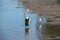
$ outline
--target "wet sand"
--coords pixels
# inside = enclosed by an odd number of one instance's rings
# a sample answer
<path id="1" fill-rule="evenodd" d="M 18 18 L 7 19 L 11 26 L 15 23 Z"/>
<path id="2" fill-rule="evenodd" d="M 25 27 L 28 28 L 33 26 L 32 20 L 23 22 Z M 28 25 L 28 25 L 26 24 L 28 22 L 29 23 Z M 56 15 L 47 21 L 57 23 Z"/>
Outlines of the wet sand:
<path id="1" fill-rule="evenodd" d="M 25 3 L 23 2 L 25 8 L 27 8 L 33 11 L 34 13 L 41 14 L 47 19 L 47 24 L 43 26 L 42 27 L 43 30 L 41 32 L 41 28 L 40 30 L 38 25 L 37 29 L 38 28 L 37 30 L 39 31 L 37 31 L 38 37 L 40 40 L 60 40 L 60 0 L 52 0 L 54 1 L 50 0 L 52 1 L 46 0 L 45 1 L 43 0 L 41 2 L 41 4 L 39 0 L 33 0 L 35 1 L 31 0 L 29 1 L 31 2 L 27 1 Z M 42 34 L 42 35 L 39 34 L 43 33 Z M 40 35 L 40 36 L 39 37 L 39 35 Z"/>
<path id="2" fill-rule="evenodd" d="M 23 4 L 25 8 L 27 8 L 31 10 L 35 13 L 39 14 L 43 14 L 45 17 L 46 18 L 48 19 L 46 20 L 52 20 L 52 22 L 48 22 L 48 23 L 53 24 L 59 24 L 60 26 L 60 20 L 59 22 L 60 18 L 60 1 L 58 0 L 36 0 L 32 1 L 34 0 L 26 1 L 28 0 L 25 1 L 23 0 Z"/>

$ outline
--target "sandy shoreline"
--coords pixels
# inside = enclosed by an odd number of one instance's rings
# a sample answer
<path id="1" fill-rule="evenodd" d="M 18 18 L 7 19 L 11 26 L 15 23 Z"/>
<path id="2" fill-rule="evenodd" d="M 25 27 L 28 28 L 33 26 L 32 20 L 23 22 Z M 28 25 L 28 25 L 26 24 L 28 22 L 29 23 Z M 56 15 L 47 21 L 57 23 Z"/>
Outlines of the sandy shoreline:
<path id="1" fill-rule="evenodd" d="M 27 8 L 34 11 L 33 12 L 38 14 L 43 14 L 48 19 L 52 20 L 52 22 L 48 22 L 52 24 L 59 24 L 60 25 L 60 21 L 59 20 L 60 20 L 60 4 L 58 4 L 58 2 L 56 0 L 52 2 L 52 1 L 47 1 L 47 0 L 45 1 L 43 0 L 43 1 L 41 1 L 42 3 L 40 3 L 40 1 L 37 0 L 37 1 L 33 1 L 31 0 L 30 2 L 29 1 L 25 1 L 25 3 L 23 2 L 24 6 Z M 45 4 L 43 2 L 45 2 Z M 31 1 L 32 1 L 32 2 Z M 50 2 L 50 3 L 49 3 Z"/>

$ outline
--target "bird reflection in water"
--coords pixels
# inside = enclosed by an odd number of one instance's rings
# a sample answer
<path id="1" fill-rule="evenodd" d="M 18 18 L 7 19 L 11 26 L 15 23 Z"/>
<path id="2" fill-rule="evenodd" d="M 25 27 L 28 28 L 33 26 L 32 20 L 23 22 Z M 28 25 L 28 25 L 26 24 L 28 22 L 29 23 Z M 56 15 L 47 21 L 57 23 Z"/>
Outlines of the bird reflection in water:
<path id="1" fill-rule="evenodd" d="M 29 27 L 25 27 L 25 34 L 28 35 L 29 35 L 30 29 L 29 31 Z"/>
<path id="2" fill-rule="evenodd" d="M 28 40 L 29 40 L 29 35 L 30 29 L 29 31 L 29 26 L 26 26 L 25 29 L 25 39 Z"/>

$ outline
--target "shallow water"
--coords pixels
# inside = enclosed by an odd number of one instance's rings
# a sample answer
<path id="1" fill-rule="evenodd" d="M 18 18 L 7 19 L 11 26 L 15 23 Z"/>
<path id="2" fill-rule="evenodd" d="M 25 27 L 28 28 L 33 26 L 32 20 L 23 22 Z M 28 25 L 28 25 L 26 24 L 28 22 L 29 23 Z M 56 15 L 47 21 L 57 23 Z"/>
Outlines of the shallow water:
<path id="1" fill-rule="evenodd" d="M 22 1 L 16 0 L 0 0 L 0 40 L 59 40 L 60 38 L 60 29 L 59 31 L 60 25 L 56 25 L 46 24 L 47 21 L 46 18 L 45 18 L 39 14 L 32 14 L 32 13 L 31 11 L 28 15 L 30 19 L 30 25 L 28 26 L 29 28 L 28 32 L 29 30 L 28 34 L 24 31 L 26 31 L 25 28 L 26 30 L 25 21 L 25 17 L 24 12 L 25 14 L 26 8 L 24 6 Z M 40 15 L 42 19 L 43 20 L 39 21 L 40 17 Z"/>
<path id="2" fill-rule="evenodd" d="M 0 7 L 0 40 L 25 40 L 26 38 L 27 36 L 27 39 L 28 39 L 27 35 L 25 35 L 25 15 L 24 14 L 26 9 L 24 8 L 23 7 L 22 2 L 18 3 L 16 0 L 7 0 L 3 1 L 5 0 L 0 0 L 1 2 L 1 4 L 0 5 L 3 5 L 1 6 Z M 37 40 L 37 38 L 35 32 L 35 28 L 36 26 L 35 25 L 37 21 L 36 22 L 38 15 L 36 14 L 29 14 L 30 20 L 31 20 L 30 24 L 29 28 L 30 26 L 30 32 L 28 36 L 29 36 L 29 40 Z M 20 6 L 19 7 L 19 5 L 20 3 Z M 21 7 L 22 8 L 18 8 L 20 7 Z"/>

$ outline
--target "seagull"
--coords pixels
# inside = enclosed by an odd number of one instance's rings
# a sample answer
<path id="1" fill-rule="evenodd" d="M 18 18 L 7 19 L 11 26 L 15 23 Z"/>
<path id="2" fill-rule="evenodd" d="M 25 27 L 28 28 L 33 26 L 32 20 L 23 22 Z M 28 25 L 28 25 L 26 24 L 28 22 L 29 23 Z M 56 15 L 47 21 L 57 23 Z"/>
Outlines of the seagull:
<path id="1" fill-rule="evenodd" d="M 42 21 L 41 17 L 40 20 L 41 21 Z"/>

